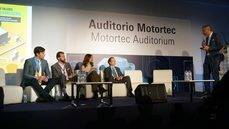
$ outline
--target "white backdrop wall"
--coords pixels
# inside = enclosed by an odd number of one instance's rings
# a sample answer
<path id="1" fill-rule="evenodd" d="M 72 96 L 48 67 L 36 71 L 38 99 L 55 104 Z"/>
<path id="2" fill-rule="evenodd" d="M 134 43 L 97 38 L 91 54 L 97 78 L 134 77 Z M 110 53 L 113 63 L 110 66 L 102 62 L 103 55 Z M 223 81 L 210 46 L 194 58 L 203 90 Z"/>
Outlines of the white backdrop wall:
<path id="1" fill-rule="evenodd" d="M 200 33 L 200 29 L 201 23 L 193 23 L 186 19 L 178 19 L 162 17 L 156 17 L 143 15 L 139 15 L 116 13 L 112 13 L 104 12 L 73 9 L 33 6 L 32 37 L 32 48 L 38 45 L 42 46 L 46 48 L 46 59 L 49 61 L 50 65 L 56 61 L 55 56 L 56 52 L 61 50 L 67 53 L 83 53 L 102 54 L 106 54 L 149 55 L 158 55 L 181 56 L 193 56 L 194 63 L 194 67 L 195 75 L 202 75 L 202 63 L 201 52 L 199 48 L 202 37 Z M 119 35 L 127 37 L 131 37 L 130 38 L 132 42 L 135 35 L 139 37 L 143 37 L 147 35 L 154 37 L 164 37 L 170 39 L 170 38 L 175 40 L 175 45 L 161 45 L 125 43 L 99 42 L 91 41 L 91 32 L 113 35 Z M 90 21 L 91 19 L 102 22 L 109 20 L 113 21 L 117 23 L 123 23 L 127 22 L 135 27 L 133 31 L 126 31 L 104 30 L 89 29 Z M 160 26 L 167 26 L 172 28 L 176 28 L 176 34 L 156 34 L 149 32 L 137 32 L 136 23 L 144 23 L 149 25 Z"/>
<path id="2" fill-rule="evenodd" d="M 68 53 L 81 53 L 104 54 L 145 55 L 154 55 L 177 56 L 193 56 L 195 60 L 199 58 L 200 52 L 199 48 L 202 38 L 198 35 L 192 35 L 191 24 L 189 20 L 169 18 L 127 14 L 113 13 L 107 13 L 95 11 L 90 11 L 71 9 L 39 7 L 33 7 L 33 19 L 32 46 L 40 45 L 47 48 L 47 57 L 50 62 L 55 62 L 55 53 L 60 50 L 62 50 Z M 93 27 L 89 28 L 92 20 L 95 22 L 104 23 L 108 20 L 117 24 L 123 24 L 134 27 L 133 31 L 127 30 L 101 29 L 96 29 Z M 166 27 L 170 29 L 175 29 L 175 34 L 146 32 L 138 31 L 138 23 L 141 27 L 143 24 L 156 27 Z M 103 40 L 107 35 L 112 40 Z M 199 28 L 197 28 L 196 32 L 199 32 Z M 100 39 L 98 42 L 98 34 Z M 142 40 L 147 41 L 142 43 Z M 148 41 L 146 39 L 148 36 Z"/>

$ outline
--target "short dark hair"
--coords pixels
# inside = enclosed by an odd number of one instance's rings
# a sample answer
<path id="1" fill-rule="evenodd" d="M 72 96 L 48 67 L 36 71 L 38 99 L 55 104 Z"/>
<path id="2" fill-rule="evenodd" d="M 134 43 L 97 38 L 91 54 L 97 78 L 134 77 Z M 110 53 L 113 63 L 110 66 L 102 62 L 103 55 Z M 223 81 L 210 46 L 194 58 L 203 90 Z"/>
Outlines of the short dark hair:
<path id="1" fill-rule="evenodd" d="M 108 60 L 108 64 L 110 64 L 112 58 L 113 58 L 115 57 L 110 57 Z"/>
<path id="2" fill-rule="evenodd" d="M 64 54 L 64 52 L 60 51 L 58 53 L 57 51 L 56 58 L 57 59 L 62 55 L 60 54 Z"/>
<path id="3" fill-rule="evenodd" d="M 35 55 L 41 52 L 44 52 L 46 50 L 42 47 L 40 46 L 38 46 L 34 48 L 34 55 L 37 56 Z"/>
<path id="4" fill-rule="evenodd" d="M 210 28 L 210 31 L 213 31 L 214 29 L 212 25 L 208 24 L 207 25 L 203 25 L 202 28 L 202 29 L 208 27 Z"/>

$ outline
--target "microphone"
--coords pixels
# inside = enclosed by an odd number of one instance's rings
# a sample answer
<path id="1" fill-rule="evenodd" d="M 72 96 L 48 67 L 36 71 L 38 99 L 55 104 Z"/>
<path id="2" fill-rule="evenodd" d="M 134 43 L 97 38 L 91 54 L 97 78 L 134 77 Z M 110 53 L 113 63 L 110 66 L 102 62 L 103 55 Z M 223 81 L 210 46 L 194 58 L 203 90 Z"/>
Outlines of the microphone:
<path id="1" fill-rule="evenodd" d="M 206 41 L 205 38 L 203 38 L 202 45 L 200 48 L 202 50 L 203 50 L 203 46 L 206 45 Z"/>

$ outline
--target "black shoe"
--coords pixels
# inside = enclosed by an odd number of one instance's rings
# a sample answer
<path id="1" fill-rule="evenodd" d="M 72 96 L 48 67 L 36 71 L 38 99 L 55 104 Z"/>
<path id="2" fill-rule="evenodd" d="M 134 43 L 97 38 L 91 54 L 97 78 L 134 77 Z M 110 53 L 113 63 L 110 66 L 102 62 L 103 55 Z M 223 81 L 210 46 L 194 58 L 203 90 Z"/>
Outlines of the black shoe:
<path id="1" fill-rule="evenodd" d="M 106 89 L 102 88 L 100 88 L 99 91 L 100 95 L 101 94 L 107 91 Z"/>
<path id="2" fill-rule="evenodd" d="M 94 93 L 92 99 L 98 99 L 98 94 L 96 93 Z"/>
<path id="3" fill-rule="evenodd" d="M 48 102 L 47 100 L 39 97 L 40 98 L 37 98 L 35 102 L 39 103 Z"/>
<path id="4" fill-rule="evenodd" d="M 80 96 L 80 100 L 86 100 L 86 99 L 85 95 L 81 94 Z"/>
<path id="5" fill-rule="evenodd" d="M 63 101 L 70 101 L 71 100 L 70 97 L 66 94 L 68 93 L 64 93 L 64 95 L 62 99 L 60 100 Z"/>
<path id="6" fill-rule="evenodd" d="M 210 92 L 208 91 L 206 91 L 202 93 L 202 97 L 201 98 L 202 100 L 206 100 L 210 95 Z"/>
<path id="7" fill-rule="evenodd" d="M 135 96 L 131 91 L 127 93 L 127 96 L 130 97 L 135 97 Z"/>
<path id="8" fill-rule="evenodd" d="M 49 97 L 47 101 L 48 102 L 55 102 L 56 101 L 53 97 Z"/>
<path id="9" fill-rule="evenodd" d="M 210 92 L 204 91 L 202 94 L 202 96 L 204 96 L 208 94 Z"/>

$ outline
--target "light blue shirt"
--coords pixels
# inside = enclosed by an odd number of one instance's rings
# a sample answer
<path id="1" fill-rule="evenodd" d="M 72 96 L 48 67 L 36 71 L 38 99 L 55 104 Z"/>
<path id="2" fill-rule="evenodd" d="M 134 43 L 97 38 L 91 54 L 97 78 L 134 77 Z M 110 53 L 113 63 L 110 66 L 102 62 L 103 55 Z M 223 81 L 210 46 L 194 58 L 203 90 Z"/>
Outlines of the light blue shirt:
<path id="1" fill-rule="evenodd" d="M 36 66 L 36 70 L 38 73 L 42 71 L 41 60 L 37 58 L 35 58 Z"/>
<path id="2" fill-rule="evenodd" d="M 114 66 L 110 66 L 111 68 L 113 78 L 114 77 L 118 77 L 118 74 L 115 67 Z"/>

